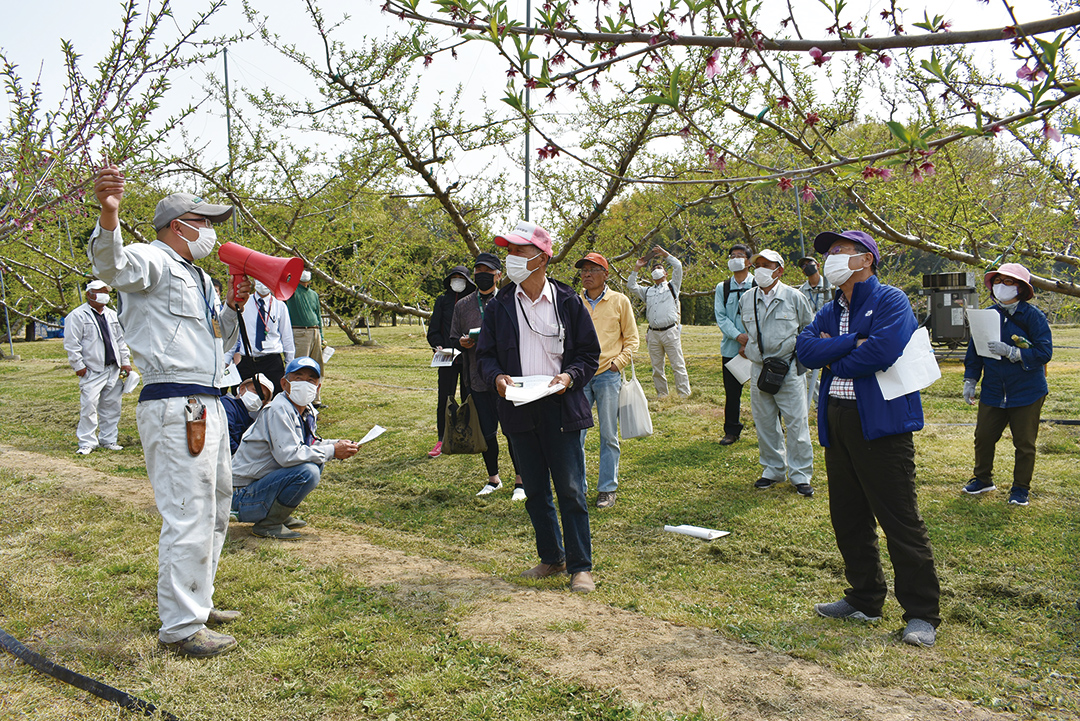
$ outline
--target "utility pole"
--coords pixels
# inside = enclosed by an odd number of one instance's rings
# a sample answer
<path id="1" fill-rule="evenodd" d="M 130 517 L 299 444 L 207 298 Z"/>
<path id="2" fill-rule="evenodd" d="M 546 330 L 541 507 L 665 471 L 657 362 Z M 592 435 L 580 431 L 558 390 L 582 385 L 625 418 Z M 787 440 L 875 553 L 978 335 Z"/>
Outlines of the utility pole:
<path id="1" fill-rule="evenodd" d="M 526 83 L 525 92 L 525 105 L 526 115 L 524 128 L 525 132 L 525 184 L 524 217 L 525 222 L 530 220 L 530 163 L 531 159 L 530 144 L 530 138 L 531 132 L 528 117 L 530 109 L 530 89 Z M 526 17 L 527 41 L 532 39 L 531 26 L 531 0 L 526 0 Z M 526 81 L 530 76 L 530 60 L 527 59 L 525 65 L 525 73 Z"/>

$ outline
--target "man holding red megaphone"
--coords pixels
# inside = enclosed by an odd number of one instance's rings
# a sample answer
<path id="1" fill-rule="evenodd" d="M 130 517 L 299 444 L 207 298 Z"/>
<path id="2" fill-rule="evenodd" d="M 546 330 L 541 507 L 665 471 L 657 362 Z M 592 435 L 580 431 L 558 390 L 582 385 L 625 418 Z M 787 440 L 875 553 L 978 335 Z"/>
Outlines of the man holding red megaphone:
<path id="1" fill-rule="evenodd" d="M 151 243 L 122 244 L 118 213 L 124 189 L 124 176 L 115 164 L 98 170 L 93 189 L 102 209 L 88 251 L 95 274 L 119 292 L 119 317 L 136 366 L 142 373 L 144 385 L 137 409 L 137 421 L 149 477 L 163 522 L 159 545 L 158 605 L 161 622 L 159 641 L 183 655 L 195 657 L 215 656 L 237 646 L 234 637 L 210 630 L 207 625 L 233 621 L 240 613 L 213 608 L 214 579 L 229 520 L 232 491 L 231 457 L 226 416 L 218 396 L 224 369 L 223 348 L 232 346 L 237 336 L 239 314 L 252 291 L 247 277 L 233 278 L 223 310 L 208 275 L 192 262 L 207 257 L 217 244 L 213 224 L 228 220 L 234 207 L 210 204 L 198 197 L 178 192 L 159 201 L 153 218 L 157 239 Z"/>

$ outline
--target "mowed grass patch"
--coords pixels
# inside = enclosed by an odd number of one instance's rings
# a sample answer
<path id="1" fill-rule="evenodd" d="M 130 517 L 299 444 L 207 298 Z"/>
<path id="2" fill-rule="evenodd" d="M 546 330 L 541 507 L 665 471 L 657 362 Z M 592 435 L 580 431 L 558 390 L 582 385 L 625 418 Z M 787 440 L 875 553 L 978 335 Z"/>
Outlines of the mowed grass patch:
<path id="1" fill-rule="evenodd" d="M 815 439 L 815 498 L 801 498 L 787 485 L 756 492 L 750 485 L 761 475 L 747 389 L 743 399 L 744 437 L 735 445 L 721 448 L 723 395 L 718 329 L 688 326 L 682 334 L 694 396 L 656 401 L 644 342 L 636 368 L 653 410 L 655 436 L 623 442 L 617 507 L 591 513 L 598 601 L 675 622 L 712 628 L 734 638 L 807 658 L 861 680 L 1057 719 L 1080 715 L 1077 597 L 1080 587 L 1075 551 L 1080 532 L 1078 428 L 1043 424 L 1030 508 L 1005 505 L 1013 459 L 1008 431 L 998 447 L 995 477 L 1001 490 L 975 499 L 959 493 L 971 473 L 975 410 L 961 399 L 963 367 L 959 361 L 942 362 L 943 378 L 923 394 L 927 427 L 915 435 L 920 505 L 931 535 L 943 588 L 943 623 L 935 649 L 917 650 L 900 644 L 901 609 L 890 596 L 880 625 L 838 624 L 813 616 L 812 603 L 839 599 L 846 585 L 830 524 L 825 468 L 812 411 L 811 432 Z M 523 505 L 510 502 L 511 465 L 502 443 L 503 490 L 477 499 L 487 473 L 479 456 L 426 457 L 435 440 L 435 371 L 427 367 L 431 355 L 417 325 L 372 330 L 377 347 L 352 347 L 334 330 L 327 337 L 339 350 L 327 368 L 320 425 L 323 436 L 358 438 L 377 422 L 390 430 L 348 462 L 329 464 L 321 484 L 302 509 L 313 527 L 342 528 L 361 522 L 368 539 L 388 547 L 457 562 L 527 586 L 516 575 L 536 562 L 533 534 Z M 245 655 L 264 639 L 316 637 L 337 621 L 350 636 L 371 625 L 380 639 L 396 632 L 373 619 L 384 611 L 366 610 L 362 623 L 292 611 L 317 602 L 309 579 L 327 574 L 352 589 L 334 570 L 310 571 L 281 555 L 227 549 L 218 582 L 221 602 L 235 601 L 254 615 L 243 630 Z M 78 388 L 57 341 L 20 345 L 21 362 L 0 365 L 0 395 L 7 411 L 0 420 L 0 440 L 22 448 L 67 456 L 73 452 Z M 117 632 L 153 634 L 156 523 L 149 522 L 147 541 L 127 544 L 108 562 L 117 567 L 134 548 L 136 569 L 113 583 Z M 1080 328 L 1054 328 L 1058 349 L 1048 372 L 1051 389 L 1043 416 L 1080 420 Z M 134 449 L 76 459 L 79 464 L 113 473 L 141 465 L 141 451 Z M 710 543 L 663 532 L 663 525 L 681 522 L 729 530 L 733 535 Z M 378 687 L 384 715 L 401 696 L 387 695 L 385 677 L 398 661 L 388 657 L 366 682 Z M 591 500 L 595 498 L 599 437 L 594 428 L 585 441 Z M 435 638 L 453 629 L 439 624 L 437 610 L 419 620 L 395 609 Z M 133 403 L 126 399 L 120 435 L 135 433 Z M 57 409 L 38 426 L 34 409 L 51 403 Z M 50 623 L 35 616 L 21 622 L 28 633 Z M 139 587 L 138 624 L 125 608 Z M 27 589 L 25 607 L 45 589 Z M 96 555 L 84 551 L 80 563 L 97 563 Z M 891 587 L 891 568 L 883 541 L 882 551 Z M 76 593 L 72 605 L 93 608 Z M 248 581 L 247 563 L 258 569 Z"/>

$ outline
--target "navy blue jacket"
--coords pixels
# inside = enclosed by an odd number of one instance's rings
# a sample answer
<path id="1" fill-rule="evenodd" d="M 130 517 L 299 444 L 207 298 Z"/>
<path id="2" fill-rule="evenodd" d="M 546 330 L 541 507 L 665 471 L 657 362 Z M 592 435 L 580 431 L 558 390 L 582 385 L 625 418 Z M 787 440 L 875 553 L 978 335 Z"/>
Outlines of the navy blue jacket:
<path id="1" fill-rule="evenodd" d="M 222 394 L 221 401 L 227 417 L 231 453 L 235 454 L 243 434 L 254 422 L 243 402 L 238 398 L 230 394 Z"/>
<path id="2" fill-rule="evenodd" d="M 854 286 L 850 311 L 849 332 L 840 337 L 839 324 L 842 310 L 838 297 L 826 304 L 797 338 L 796 350 L 799 361 L 808 368 L 822 368 L 818 407 L 819 441 L 823 447 L 829 447 L 827 414 L 828 392 L 833 376 L 853 379 L 864 437 L 868 441 L 890 435 L 919 430 L 924 426 L 920 393 L 914 392 L 889 401 L 884 399 L 874 374 L 892 366 L 900 356 L 918 325 L 907 296 L 898 288 L 881 284 L 875 275 Z M 827 333 L 831 338 L 819 338 L 822 332 Z M 867 340 L 856 348 L 857 339 Z"/>
<path id="3" fill-rule="evenodd" d="M 561 404 L 562 432 L 578 431 L 593 426 L 591 408 L 584 395 L 584 385 L 595 376 L 599 364 L 600 346 L 590 315 L 575 291 L 565 284 L 551 279 L 554 289 L 556 313 L 565 330 L 564 350 L 561 371 L 570 375 L 573 386 L 561 395 L 551 397 Z M 504 374 L 514 376 L 522 375 L 519 350 L 519 328 L 515 302 L 516 284 L 508 284 L 487 305 L 477 347 L 478 368 L 485 384 L 494 387 L 496 376 Z M 498 401 L 498 415 L 503 428 L 507 433 L 526 432 L 533 429 L 533 416 L 527 405 L 519 407 L 499 396 Z"/>
<path id="4" fill-rule="evenodd" d="M 970 341 L 965 359 L 965 379 L 981 380 L 980 402 L 999 408 L 1015 408 L 1029 405 L 1048 394 L 1045 370 L 1045 365 L 1051 360 L 1053 348 L 1051 332 L 1045 316 L 1042 311 L 1025 301 L 1019 301 L 1013 315 L 998 305 L 993 306 L 1001 315 L 1001 340 L 1010 345 L 1016 345 L 1011 336 L 1017 335 L 1027 339 L 1032 346 L 1028 349 L 1020 348 L 1021 361 L 1015 364 L 1007 359 L 985 358 L 976 353 L 973 341 Z"/>

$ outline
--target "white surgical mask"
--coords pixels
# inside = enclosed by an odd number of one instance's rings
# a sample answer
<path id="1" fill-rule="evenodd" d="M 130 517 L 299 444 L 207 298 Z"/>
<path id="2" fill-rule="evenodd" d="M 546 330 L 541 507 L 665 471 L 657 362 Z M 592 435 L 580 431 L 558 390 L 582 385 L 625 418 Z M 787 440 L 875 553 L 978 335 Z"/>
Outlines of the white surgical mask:
<path id="1" fill-rule="evenodd" d="M 256 280 L 254 285 L 256 293 L 260 296 L 264 297 L 270 294 L 270 290 L 268 286 L 257 280 Z"/>
<path id="2" fill-rule="evenodd" d="M 197 228 L 181 220 L 177 221 L 198 233 L 198 238 L 195 242 L 187 241 L 188 247 L 193 259 L 198 260 L 207 257 L 213 250 L 217 242 L 216 230 L 212 227 L 201 227 Z"/>
<path id="3" fill-rule="evenodd" d="M 755 269 L 754 276 L 757 285 L 763 289 L 771 287 L 776 281 L 773 277 L 774 269 L 760 267 Z"/>
<path id="4" fill-rule="evenodd" d="M 249 413 L 255 413 L 263 407 L 263 403 L 255 391 L 249 391 L 242 394 L 240 398 Z M 262 391 L 266 392 L 265 387 Z"/>
<path id="5" fill-rule="evenodd" d="M 1002 283 L 993 285 L 993 296 L 999 301 L 1007 304 L 1014 300 L 1018 295 L 1019 286 L 1011 286 Z"/>
<path id="6" fill-rule="evenodd" d="M 305 381 L 290 381 L 288 396 L 291 401 L 299 406 L 308 406 L 314 401 L 317 393 L 318 385 Z"/>
<path id="7" fill-rule="evenodd" d="M 529 262 L 538 257 L 540 253 L 528 259 L 520 256 L 508 255 L 506 259 L 506 272 L 509 279 L 514 283 L 519 285 L 531 276 L 531 274 L 537 269 L 529 270 L 527 266 Z"/>
<path id="8" fill-rule="evenodd" d="M 89 294 L 94 296 L 93 300 L 98 303 L 107 305 L 110 301 L 110 295 L 107 293 L 101 292 Z"/>
<path id="9" fill-rule="evenodd" d="M 664 270 L 660 268 L 657 268 L 652 271 L 651 276 L 653 280 L 658 281 L 664 278 L 666 274 Z"/>
<path id="10" fill-rule="evenodd" d="M 833 285 L 839 287 L 844 283 L 853 275 L 854 271 L 849 265 L 849 259 L 855 256 L 839 253 L 826 257 L 823 271 L 826 278 Z"/>
<path id="11" fill-rule="evenodd" d="M 731 272 L 738 272 L 744 270 L 746 266 L 746 258 L 730 258 L 727 262 L 728 267 Z"/>
<path id="12" fill-rule="evenodd" d="M 455 277 L 450 282 L 450 288 L 455 292 L 462 292 L 466 287 L 466 282 L 464 279 Z"/>

